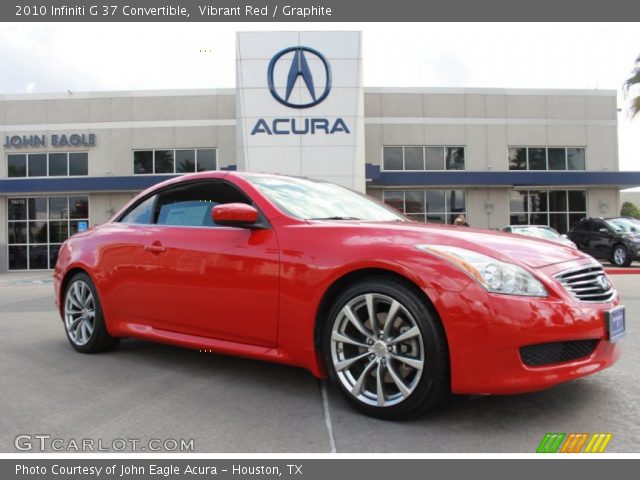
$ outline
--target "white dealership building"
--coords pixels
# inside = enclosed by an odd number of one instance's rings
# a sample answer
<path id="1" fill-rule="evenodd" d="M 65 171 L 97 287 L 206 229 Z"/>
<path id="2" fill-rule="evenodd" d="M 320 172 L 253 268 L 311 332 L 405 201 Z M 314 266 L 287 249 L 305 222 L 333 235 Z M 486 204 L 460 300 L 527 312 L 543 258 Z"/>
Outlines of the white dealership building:
<path id="1" fill-rule="evenodd" d="M 457 215 L 464 214 L 473 227 L 499 228 L 509 224 L 548 224 L 563 232 L 583 216 L 613 216 L 619 213 L 621 189 L 640 185 L 640 172 L 619 172 L 618 164 L 616 91 L 595 90 L 530 90 L 447 88 L 368 88 L 362 74 L 362 40 L 360 32 L 249 32 L 236 34 L 236 87 L 172 91 L 113 91 L 78 93 L 1 95 L 0 103 L 0 271 L 51 269 L 60 245 L 71 234 L 105 221 L 138 191 L 175 175 L 211 169 L 264 171 L 326 179 L 375 196 L 417 220 L 450 224 Z"/>

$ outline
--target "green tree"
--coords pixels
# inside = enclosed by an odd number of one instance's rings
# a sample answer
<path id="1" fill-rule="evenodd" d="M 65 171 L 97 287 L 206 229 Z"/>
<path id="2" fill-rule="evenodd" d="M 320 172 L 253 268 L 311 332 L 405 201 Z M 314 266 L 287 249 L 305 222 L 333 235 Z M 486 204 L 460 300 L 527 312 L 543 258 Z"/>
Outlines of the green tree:
<path id="1" fill-rule="evenodd" d="M 622 205 L 620 215 L 624 217 L 632 217 L 640 220 L 640 209 L 634 203 L 626 201 Z"/>
<path id="2" fill-rule="evenodd" d="M 626 96 L 631 97 L 629 109 L 631 117 L 635 117 L 640 111 L 640 55 L 635 59 L 635 63 L 631 77 L 626 80 L 623 85 L 623 90 Z"/>

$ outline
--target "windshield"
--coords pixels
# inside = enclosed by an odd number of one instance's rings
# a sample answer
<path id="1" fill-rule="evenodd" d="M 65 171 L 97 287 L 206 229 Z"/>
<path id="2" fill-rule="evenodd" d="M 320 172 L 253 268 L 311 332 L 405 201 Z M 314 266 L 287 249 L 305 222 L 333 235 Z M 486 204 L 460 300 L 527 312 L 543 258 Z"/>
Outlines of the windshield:
<path id="1" fill-rule="evenodd" d="M 556 240 L 559 238 L 559 234 L 553 230 L 545 228 L 533 227 L 525 227 L 521 228 L 513 228 L 514 233 L 540 238 L 552 240 Z"/>
<path id="2" fill-rule="evenodd" d="M 607 223 L 616 231 L 622 233 L 635 233 L 640 232 L 640 226 L 636 225 L 632 222 L 622 219 L 616 219 L 614 220 L 608 220 Z"/>
<path id="3" fill-rule="evenodd" d="M 388 221 L 409 221 L 405 217 L 390 208 L 376 202 L 362 194 L 334 184 L 306 179 L 287 177 L 276 177 L 256 175 L 248 175 L 244 177 L 252 184 L 266 197 L 279 208 L 288 214 L 301 219 L 310 220 L 314 219 L 321 220 L 327 219 L 344 220 Z"/>

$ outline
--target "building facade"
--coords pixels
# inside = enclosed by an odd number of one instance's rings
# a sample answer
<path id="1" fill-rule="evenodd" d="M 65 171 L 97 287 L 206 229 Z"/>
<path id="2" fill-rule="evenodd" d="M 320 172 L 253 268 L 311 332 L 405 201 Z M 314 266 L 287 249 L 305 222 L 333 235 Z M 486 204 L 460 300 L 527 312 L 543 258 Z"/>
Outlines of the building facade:
<path id="1" fill-rule="evenodd" d="M 582 216 L 615 216 L 620 208 L 620 189 L 640 185 L 640 173 L 618 171 L 616 92 L 595 90 L 534 90 L 422 88 L 363 88 L 360 33 L 356 32 L 263 32 L 237 34 L 237 82 L 236 89 L 0 95 L 0 270 L 47 270 L 54 266 L 59 246 L 71 234 L 108 220 L 128 200 L 143 189 L 172 176 L 211 169 L 267 171 L 326 179 L 371 194 L 419 221 L 450 224 L 457 215 L 464 214 L 473 227 L 497 229 L 509 224 L 548 224 L 565 233 Z"/>

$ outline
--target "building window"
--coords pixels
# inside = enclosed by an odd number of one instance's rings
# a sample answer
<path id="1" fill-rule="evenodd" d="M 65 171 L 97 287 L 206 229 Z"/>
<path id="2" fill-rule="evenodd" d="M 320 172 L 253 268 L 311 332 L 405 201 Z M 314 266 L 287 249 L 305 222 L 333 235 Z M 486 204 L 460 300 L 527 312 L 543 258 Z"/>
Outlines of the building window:
<path id="1" fill-rule="evenodd" d="M 510 147 L 508 150 L 509 170 L 585 170 L 585 148 L 569 147 Z"/>
<path id="2" fill-rule="evenodd" d="M 465 151 L 464 147 L 458 146 L 385 146 L 383 149 L 383 170 L 388 171 L 420 171 L 443 170 L 465 170 Z"/>
<path id="3" fill-rule="evenodd" d="M 409 217 L 421 222 L 448 224 L 452 224 L 457 216 L 462 214 L 466 216 L 466 194 L 465 190 L 437 190 L 426 189 L 421 190 L 385 190 L 383 193 L 383 202 Z"/>
<path id="4" fill-rule="evenodd" d="M 88 152 L 51 152 L 49 153 L 15 154 L 7 154 L 7 163 L 8 169 L 7 176 L 10 178 L 68 176 L 88 176 Z"/>
<path id="5" fill-rule="evenodd" d="M 89 205 L 88 196 L 38 197 L 8 198 L 8 248 L 9 270 L 39 270 L 54 269 L 61 244 L 71 235 L 79 231 L 83 227 L 88 227 Z"/>
<path id="6" fill-rule="evenodd" d="M 189 173 L 213 170 L 217 170 L 217 150 L 212 148 L 205 149 L 169 149 L 147 150 L 137 150 L 133 152 L 133 174 L 178 174 Z"/>
<path id="7" fill-rule="evenodd" d="M 586 216 L 586 190 L 510 190 L 509 195 L 510 225 L 549 225 L 561 233 L 566 233 L 577 221 Z"/>

